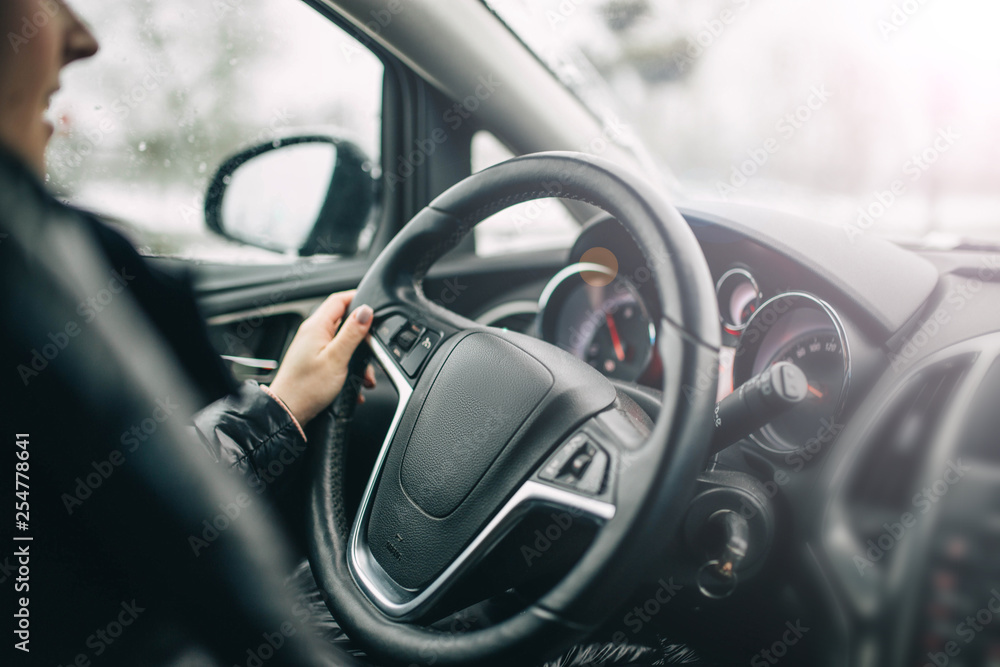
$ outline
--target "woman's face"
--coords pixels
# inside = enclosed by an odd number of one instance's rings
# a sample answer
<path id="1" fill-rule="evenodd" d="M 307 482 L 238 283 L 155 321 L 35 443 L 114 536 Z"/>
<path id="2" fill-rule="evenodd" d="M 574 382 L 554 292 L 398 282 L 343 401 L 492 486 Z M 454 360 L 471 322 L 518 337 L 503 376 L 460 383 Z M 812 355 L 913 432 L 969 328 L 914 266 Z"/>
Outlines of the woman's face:
<path id="1" fill-rule="evenodd" d="M 45 173 L 45 148 L 54 130 L 52 124 L 44 118 L 51 97 L 59 87 L 60 70 L 71 62 L 94 55 L 99 47 L 89 30 L 62 0 L 0 0 L 0 120 L 0 142 L 23 159 L 41 176 Z"/>

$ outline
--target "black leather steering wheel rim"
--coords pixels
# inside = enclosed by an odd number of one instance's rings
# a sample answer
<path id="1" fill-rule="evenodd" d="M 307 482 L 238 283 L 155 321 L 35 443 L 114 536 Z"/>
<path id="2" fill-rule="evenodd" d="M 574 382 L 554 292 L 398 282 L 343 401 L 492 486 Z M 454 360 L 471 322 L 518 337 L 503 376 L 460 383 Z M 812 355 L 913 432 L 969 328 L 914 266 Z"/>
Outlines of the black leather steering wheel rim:
<path id="1" fill-rule="evenodd" d="M 378 315 L 390 304 L 402 305 L 462 331 L 483 329 L 426 298 L 421 287 L 428 268 L 484 218 L 517 203 L 551 196 L 588 202 L 612 214 L 630 232 L 645 255 L 650 277 L 660 298 L 657 347 L 665 366 L 663 393 L 665 406 L 646 444 L 625 456 L 631 484 L 617 489 L 616 514 L 600 530 L 592 546 L 559 583 L 525 611 L 488 628 L 459 634 L 448 634 L 391 618 L 379 610 L 359 587 L 349 563 L 350 527 L 344 508 L 343 462 L 348 424 L 360 385 L 356 379 L 368 357 L 362 352 L 352 362 L 352 376 L 327 415 L 327 436 L 322 444 L 310 502 L 311 560 L 315 575 L 329 607 L 347 631 L 374 655 L 389 662 L 435 664 L 499 663 L 560 649 L 597 626 L 635 588 L 639 574 L 648 572 L 650 554 L 662 553 L 675 531 L 707 454 L 715 392 L 695 390 L 704 374 L 715 377 L 720 336 L 713 282 L 701 249 L 686 222 L 652 185 L 607 160 L 576 153 L 542 153 L 517 158 L 478 173 L 450 188 L 410 221 L 375 261 L 359 287 L 355 302 L 370 304 Z"/>

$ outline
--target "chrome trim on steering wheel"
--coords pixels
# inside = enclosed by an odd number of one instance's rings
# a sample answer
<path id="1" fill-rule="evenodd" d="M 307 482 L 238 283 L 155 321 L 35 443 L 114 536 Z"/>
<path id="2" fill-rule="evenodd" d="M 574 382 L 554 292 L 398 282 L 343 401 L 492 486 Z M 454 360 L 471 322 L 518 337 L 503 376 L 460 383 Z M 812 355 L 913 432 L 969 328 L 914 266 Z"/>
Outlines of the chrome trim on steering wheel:
<path id="1" fill-rule="evenodd" d="M 535 481 L 525 482 L 447 568 L 433 581 L 421 590 L 406 589 L 393 581 L 377 561 L 367 544 L 367 528 L 373 494 L 391 445 L 413 392 L 410 384 L 394 363 L 389 353 L 376 338 L 369 336 L 366 342 L 399 393 L 399 402 L 365 490 L 351 530 L 347 559 L 350 571 L 359 589 L 387 616 L 395 620 L 407 620 L 416 617 L 446 591 L 449 583 L 470 567 L 505 535 L 519 517 L 539 505 L 575 511 L 604 523 L 614 517 L 615 509 L 613 504 L 585 497 L 569 491 Z"/>

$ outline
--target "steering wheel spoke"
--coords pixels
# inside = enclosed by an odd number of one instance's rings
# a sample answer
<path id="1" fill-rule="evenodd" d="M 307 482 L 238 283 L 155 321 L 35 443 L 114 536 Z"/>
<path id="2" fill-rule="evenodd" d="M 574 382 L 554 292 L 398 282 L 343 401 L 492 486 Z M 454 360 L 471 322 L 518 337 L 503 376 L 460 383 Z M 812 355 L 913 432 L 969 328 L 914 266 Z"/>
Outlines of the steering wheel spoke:
<path id="1" fill-rule="evenodd" d="M 386 616 L 401 621 L 419 619 L 457 583 L 466 572 L 479 563 L 521 518 L 534 509 L 543 508 L 568 511 L 576 518 L 602 524 L 612 519 L 616 510 L 613 504 L 557 486 L 530 479 L 524 483 L 442 573 L 429 584 L 418 590 L 408 589 L 398 585 L 385 571 L 375 558 L 364 536 L 364 521 L 359 526 L 351 547 L 350 563 L 358 585 L 364 593 Z"/>

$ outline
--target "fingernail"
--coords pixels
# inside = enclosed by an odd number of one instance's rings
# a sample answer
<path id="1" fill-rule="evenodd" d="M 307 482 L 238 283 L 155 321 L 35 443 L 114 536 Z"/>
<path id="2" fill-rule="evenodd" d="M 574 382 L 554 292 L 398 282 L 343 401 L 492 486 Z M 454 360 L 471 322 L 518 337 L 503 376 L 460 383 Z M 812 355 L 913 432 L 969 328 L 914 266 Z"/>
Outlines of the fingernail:
<path id="1" fill-rule="evenodd" d="M 355 318 L 359 324 L 366 325 L 371 321 L 373 315 L 373 311 L 371 307 L 367 305 L 363 305 L 355 310 Z"/>

